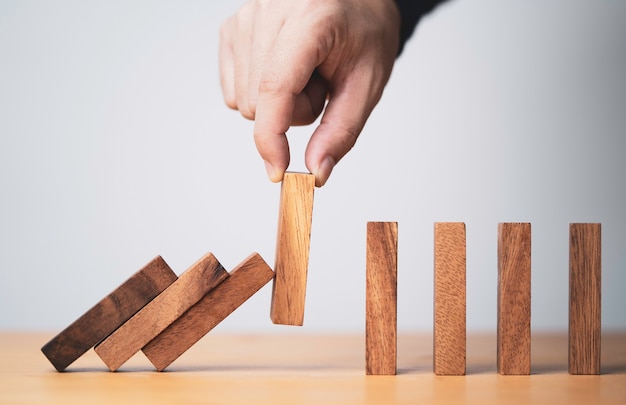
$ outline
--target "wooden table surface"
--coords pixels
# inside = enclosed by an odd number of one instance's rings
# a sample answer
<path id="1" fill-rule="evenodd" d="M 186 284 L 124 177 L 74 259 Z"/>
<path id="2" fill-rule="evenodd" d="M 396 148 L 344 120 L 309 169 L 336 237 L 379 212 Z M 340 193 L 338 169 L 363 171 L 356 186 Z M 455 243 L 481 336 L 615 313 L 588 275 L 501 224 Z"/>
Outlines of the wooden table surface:
<path id="1" fill-rule="evenodd" d="M 287 335 L 230 335 L 217 332 L 208 335 L 175 362 L 164 372 L 156 372 L 141 353 L 135 356 L 116 373 L 109 372 L 92 350 L 69 367 L 67 372 L 57 373 L 40 351 L 40 347 L 52 337 L 54 333 L 22 333 L 0 332 L 0 404 L 186 404 L 356 404 L 407 404 L 440 403 L 513 404 L 548 403 L 552 405 L 575 404 L 626 404 L 626 333 L 602 335 L 602 376 L 571 376 L 567 374 L 567 340 L 565 334 L 549 335 L 532 334 L 532 376 L 501 376 L 496 373 L 495 335 L 468 334 L 468 375 L 463 377 L 437 377 L 432 372 L 432 336 L 400 334 L 398 338 L 398 376 L 366 376 L 364 366 L 365 341 L 363 335 L 311 335 L 300 332 Z"/>

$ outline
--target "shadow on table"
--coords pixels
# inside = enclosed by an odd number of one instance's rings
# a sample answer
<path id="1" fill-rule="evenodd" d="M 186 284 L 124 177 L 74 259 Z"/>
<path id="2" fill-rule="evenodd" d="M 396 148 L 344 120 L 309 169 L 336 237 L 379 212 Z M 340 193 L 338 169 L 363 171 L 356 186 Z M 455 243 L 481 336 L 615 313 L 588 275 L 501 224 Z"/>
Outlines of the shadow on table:
<path id="1" fill-rule="evenodd" d="M 619 374 L 626 374 L 626 364 L 617 364 L 613 365 L 601 366 L 601 374 L 606 374 L 610 375 Z"/>
<path id="2" fill-rule="evenodd" d="M 230 373 L 243 372 L 274 372 L 278 373 L 285 372 L 297 372 L 301 373 L 309 371 L 312 372 L 353 372 L 358 370 L 354 368 L 344 367 L 339 367 L 336 365 L 316 365 L 304 364 L 300 365 L 288 364 L 274 364 L 262 365 L 250 364 L 208 365 L 183 365 L 179 366 L 173 364 L 161 372 L 165 373 L 178 372 L 226 372 Z"/>

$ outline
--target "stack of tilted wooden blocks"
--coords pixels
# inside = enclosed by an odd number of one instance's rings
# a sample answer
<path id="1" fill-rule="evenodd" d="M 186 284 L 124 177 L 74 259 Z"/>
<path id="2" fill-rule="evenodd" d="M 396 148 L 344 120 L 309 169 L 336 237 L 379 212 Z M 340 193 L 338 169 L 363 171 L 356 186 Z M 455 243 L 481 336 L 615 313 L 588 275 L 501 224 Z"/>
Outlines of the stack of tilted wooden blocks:
<path id="1" fill-rule="evenodd" d="M 161 257 L 157 257 L 42 347 L 42 351 L 58 371 L 62 371 L 92 347 L 112 372 L 117 370 L 138 351 L 142 351 L 158 371 L 162 371 L 273 278 L 273 286 L 270 317 L 275 324 L 302 325 L 303 321 L 313 203 L 314 177 L 310 174 L 287 172 L 284 177 L 281 191 L 275 265 L 273 271 L 258 253 L 253 253 L 228 274 L 213 254 L 208 253 L 178 277 Z M 530 223 L 501 223 L 498 229 L 498 285 L 497 356 L 498 372 L 502 374 L 530 374 Z M 466 366 L 466 256 L 464 223 L 435 223 L 434 340 L 434 372 L 438 375 L 464 375 Z M 366 374 L 371 375 L 396 375 L 397 317 L 397 222 L 371 222 L 367 224 L 366 283 Z M 570 285 L 569 372 L 573 374 L 600 374 L 600 224 L 570 224 Z"/>

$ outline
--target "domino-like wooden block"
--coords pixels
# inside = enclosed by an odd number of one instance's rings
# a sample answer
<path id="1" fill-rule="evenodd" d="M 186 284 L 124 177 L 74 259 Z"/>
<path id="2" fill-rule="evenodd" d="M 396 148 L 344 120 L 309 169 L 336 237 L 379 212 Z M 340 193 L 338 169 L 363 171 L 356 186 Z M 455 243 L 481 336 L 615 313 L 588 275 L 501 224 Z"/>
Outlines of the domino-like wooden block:
<path id="1" fill-rule="evenodd" d="M 82 355 L 115 330 L 177 279 L 176 275 L 161 257 L 157 256 L 107 296 L 100 301 L 47 343 L 40 349 L 58 371 L 62 371 Z"/>
<path id="2" fill-rule="evenodd" d="M 398 231 L 396 222 L 367 222 L 366 278 L 366 375 L 396 375 L 397 347 L 397 243 Z"/>
<path id="3" fill-rule="evenodd" d="M 254 253 L 247 258 L 234 269 L 226 280 L 222 282 L 142 349 L 144 353 L 152 363 L 158 371 L 162 371 L 236 309 L 274 277 L 274 273 L 258 253 Z"/>
<path id="4" fill-rule="evenodd" d="M 271 304 L 271 321 L 276 324 L 303 326 L 307 277 L 315 179 L 314 175 L 310 174 L 286 172 L 284 176 L 281 187 L 280 204 L 275 263 L 274 269 L 275 273 Z"/>
<path id="5" fill-rule="evenodd" d="M 434 230 L 435 247 L 434 252 L 434 328 L 433 351 L 433 366 L 435 375 L 465 375 L 466 371 L 466 231 L 464 223 L 458 222 L 456 223 L 435 223 Z"/>
<path id="6" fill-rule="evenodd" d="M 570 253 L 569 292 L 569 348 L 568 369 L 570 374 L 578 374 L 595 375 L 601 373 L 601 235 L 601 223 L 571 223 L 570 228 Z"/>
<path id="7" fill-rule="evenodd" d="M 187 270 L 172 284 L 125 323 L 104 340 L 95 346 L 95 350 L 111 371 L 117 370 L 120 366 L 141 349 L 197 302 L 212 289 L 226 278 L 228 274 L 214 256 L 209 253 L 199 260 Z"/>
<path id="8" fill-rule="evenodd" d="M 527 223 L 500 223 L 498 229 L 498 308 L 497 331 L 497 368 L 499 373 L 505 375 L 529 375 L 531 367 L 530 358 L 531 331 L 530 327 L 531 305 L 531 225 Z"/>

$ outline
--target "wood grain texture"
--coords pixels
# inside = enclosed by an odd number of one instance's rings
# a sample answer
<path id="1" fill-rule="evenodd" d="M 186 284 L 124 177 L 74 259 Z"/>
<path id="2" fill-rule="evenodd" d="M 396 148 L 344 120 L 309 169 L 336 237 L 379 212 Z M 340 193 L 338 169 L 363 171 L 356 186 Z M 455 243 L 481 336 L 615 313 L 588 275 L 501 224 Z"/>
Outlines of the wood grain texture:
<path id="1" fill-rule="evenodd" d="M 162 371 L 241 305 L 274 277 L 274 273 L 258 253 L 254 253 L 233 269 L 228 278 L 211 291 L 154 339 L 143 348 L 144 353 L 152 363 L 158 371 Z"/>
<path id="2" fill-rule="evenodd" d="M 435 375 L 465 375 L 466 369 L 466 231 L 464 223 L 435 223 L 434 230 L 435 247 L 434 252 L 434 327 L 433 350 L 433 367 Z"/>
<path id="3" fill-rule="evenodd" d="M 570 374 L 580 374 L 595 375 L 601 373 L 601 228 L 601 223 L 571 223 L 570 228 L 570 248 L 569 297 L 569 342 L 568 369 Z"/>
<path id="4" fill-rule="evenodd" d="M 275 274 L 271 304 L 271 321 L 276 324 L 303 326 L 307 277 L 315 179 L 314 175 L 310 174 L 286 172 L 284 176 L 281 187 L 280 203 L 275 262 Z"/>
<path id="5" fill-rule="evenodd" d="M 115 371 L 125 362 L 178 318 L 213 288 L 229 276 L 214 256 L 209 253 L 199 260 L 187 270 L 170 286 L 108 337 L 96 346 L 95 350 L 111 371 Z"/>
<path id="6" fill-rule="evenodd" d="M 127 280 L 43 346 L 41 350 L 58 371 L 63 371 L 73 362 L 99 342 L 110 334 L 176 280 L 176 275 L 161 257 L 157 256 Z"/>
<path id="7" fill-rule="evenodd" d="M 395 375 L 397 368 L 397 250 L 398 230 L 396 222 L 367 222 L 366 272 L 366 375 Z"/>
<path id="8" fill-rule="evenodd" d="M 497 339 L 497 368 L 499 373 L 505 375 L 529 375 L 531 366 L 530 357 L 531 331 L 530 327 L 531 305 L 531 225 L 527 223 L 500 223 L 498 229 L 498 300 Z"/>

